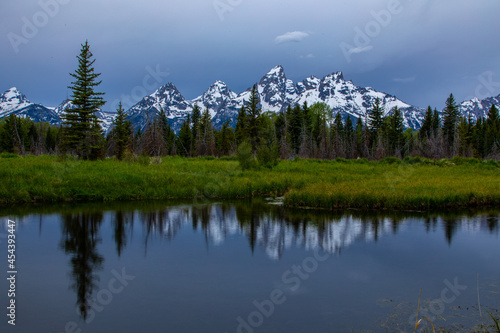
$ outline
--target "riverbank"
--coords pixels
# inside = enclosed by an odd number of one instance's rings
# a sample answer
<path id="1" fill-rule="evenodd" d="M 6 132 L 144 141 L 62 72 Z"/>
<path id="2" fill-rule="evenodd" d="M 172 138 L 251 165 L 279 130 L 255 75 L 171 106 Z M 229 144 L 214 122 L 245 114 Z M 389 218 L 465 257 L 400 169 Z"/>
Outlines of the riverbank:
<path id="1" fill-rule="evenodd" d="M 189 199 L 198 200 L 239 199 L 257 197 L 284 197 L 284 204 L 291 207 L 335 209 L 355 208 L 364 209 L 391 209 L 420 210 L 496 206 L 500 205 L 500 168 L 497 162 L 457 158 L 449 160 L 434 161 L 417 158 L 400 161 L 392 158 L 377 162 L 362 160 L 339 160 L 332 161 L 310 160 L 281 161 L 274 169 L 241 170 L 237 161 L 233 159 L 167 157 L 160 159 L 142 157 L 132 162 L 122 162 L 111 159 L 99 161 L 84 161 L 47 156 L 7 157 L 0 158 L 0 205 L 5 205 L 34 202 L 41 203 L 73 201 L 81 202 L 96 201 Z"/>

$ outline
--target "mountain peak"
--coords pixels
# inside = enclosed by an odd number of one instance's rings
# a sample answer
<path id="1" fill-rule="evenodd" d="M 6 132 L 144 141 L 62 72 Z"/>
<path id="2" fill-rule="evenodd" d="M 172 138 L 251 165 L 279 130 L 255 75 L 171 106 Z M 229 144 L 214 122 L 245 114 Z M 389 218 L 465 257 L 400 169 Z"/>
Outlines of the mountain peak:
<path id="1" fill-rule="evenodd" d="M 6 91 L 1 95 L 0 96 L 0 101 L 3 102 L 27 103 L 31 103 L 30 102 L 25 95 L 20 92 L 16 87 L 12 87 Z"/>
<path id="2" fill-rule="evenodd" d="M 175 83 L 169 82 L 168 83 L 161 87 L 160 89 L 164 88 L 162 89 L 165 90 L 169 90 L 173 89 L 177 90 L 176 86 L 173 84 Z"/>
<path id="3" fill-rule="evenodd" d="M 179 94 L 181 94 L 180 93 L 176 87 L 172 82 L 170 82 L 166 84 L 157 89 L 157 90 L 150 95 L 150 96 L 155 97 L 166 95 Z"/>
<path id="4" fill-rule="evenodd" d="M 225 82 L 218 80 L 213 83 L 203 95 L 193 100 L 193 102 L 204 101 L 205 103 L 207 99 L 213 99 L 213 98 L 217 99 L 223 97 L 221 96 L 225 96 L 228 98 L 234 98 L 234 93 L 230 90 Z"/>
<path id="5" fill-rule="evenodd" d="M 277 65 L 279 66 L 276 66 L 269 71 L 266 76 L 284 76 L 284 69 L 281 65 Z"/>
<path id="6" fill-rule="evenodd" d="M 345 81 L 343 75 L 344 74 L 340 71 L 336 72 L 335 72 L 329 75 L 333 80 L 338 81 Z"/>
<path id="7" fill-rule="evenodd" d="M 215 81 L 210 87 L 209 90 L 211 90 L 213 88 L 223 89 L 227 89 L 227 84 L 224 82 L 220 80 Z"/>

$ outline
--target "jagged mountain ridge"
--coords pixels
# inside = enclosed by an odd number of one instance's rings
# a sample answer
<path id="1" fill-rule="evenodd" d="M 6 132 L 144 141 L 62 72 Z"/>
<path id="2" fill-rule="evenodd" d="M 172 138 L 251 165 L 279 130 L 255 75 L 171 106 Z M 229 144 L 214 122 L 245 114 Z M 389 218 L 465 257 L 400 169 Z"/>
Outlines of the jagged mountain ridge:
<path id="1" fill-rule="evenodd" d="M 53 125 L 58 125 L 62 124 L 62 116 L 66 110 L 74 107 L 70 100 L 64 100 L 61 104 L 54 108 L 48 107 L 30 102 L 24 94 L 19 91 L 16 87 L 12 87 L 2 94 L 0 96 L 0 119 L 13 114 L 22 118 L 28 117 L 36 122 L 47 122 Z M 102 127 L 106 132 L 111 126 L 117 112 L 110 112 L 101 110 L 96 113 L 98 118 L 102 121 Z"/>
<path id="2" fill-rule="evenodd" d="M 317 102 L 324 102 L 332 108 L 335 116 L 338 112 L 344 117 L 361 118 L 365 120 L 376 99 L 380 99 L 386 114 L 390 113 L 394 106 L 398 106 L 404 115 L 404 126 L 418 129 L 422 122 L 425 110 L 405 103 L 394 96 L 369 88 L 359 87 L 344 79 L 342 72 L 337 72 L 327 75 L 321 79 L 311 76 L 298 83 L 286 78 L 283 66 L 276 66 L 256 83 L 263 111 L 278 112 L 296 104 L 302 105 L 306 102 L 311 105 Z M 196 104 L 202 111 L 208 107 L 214 126 L 219 129 L 225 121 L 234 127 L 239 109 L 249 101 L 251 88 L 238 94 L 234 92 L 222 81 L 216 81 L 200 96 L 192 100 L 185 99 L 173 83 L 168 83 L 144 98 L 125 112 L 136 128 L 144 128 L 148 122 L 152 121 L 163 108 L 174 130 L 177 132 Z M 0 95 L 0 118 L 13 114 L 23 117 L 29 117 L 35 121 L 46 121 L 52 124 L 61 124 L 64 111 L 73 106 L 67 99 L 54 109 L 30 102 L 25 95 L 14 87 Z M 480 117 L 485 117 L 492 104 L 500 108 L 500 95 L 480 100 L 474 98 L 459 104 L 460 111 L 466 116 L 471 115 L 474 120 Z M 114 110 L 110 112 L 101 110 L 97 114 L 102 121 L 103 130 L 108 131 L 116 114 Z"/>
<path id="3" fill-rule="evenodd" d="M 398 106 L 401 110 L 405 119 L 405 127 L 419 128 L 423 119 L 424 110 L 405 103 L 393 96 L 367 88 L 357 87 L 350 81 L 345 81 L 341 72 L 330 74 L 321 79 L 312 76 L 298 83 L 286 78 L 283 67 L 277 65 L 261 79 L 257 86 L 262 111 L 278 112 L 284 110 L 289 106 L 307 103 L 311 105 L 317 102 L 325 102 L 331 107 L 336 115 L 339 111 L 345 120 L 347 116 L 365 119 L 376 98 L 380 98 L 386 114 L 390 113 L 394 106 Z M 144 128 L 148 120 L 154 119 L 154 115 L 159 113 L 163 108 L 175 131 L 178 130 L 196 104 L 203 110 L 208 108 L 214 124 L 218 128 L 227 121 L 234 127 L 238 110 L 249 101 L 251 88 L 239 94 L 230 90 L 224 82 L 216 81 L 207 91 L 200 96 L 190 101 L 184 98 L 173 84 L 169 83 L 145 98 L 128 110 L 127 113 L 134 124 L 139 127 Z"/>
<path id="4" fill-rule="evenodd" d="M 60 117 L 55 113 L 53 109 L 43 106 L 39 104 L 31 103 L 24 94 L 21 93 L 16 87 L 12 87 L 4 93 L 0 95 L 0 118 L 6 117 L 13 114 L 23 118 L 28 117 L 37 122 L 47 122 L 51 124 L 59 124 L 61 121 Z"/>
<path id="5" fill-rule="evenodd" d="M 480 100 L 478 98 L 474 98 L 470 100 L 460 103 L 459 106 L 460 111 L 463 115 L 467 117 L 470 115 L 472 120 L 477 121 L 477 119 L 482 117 L 486 118 L 489 110 L 494 104 L 498 109 L 500 105 L 500 94 L 495 97 L 491 97 Z"/>

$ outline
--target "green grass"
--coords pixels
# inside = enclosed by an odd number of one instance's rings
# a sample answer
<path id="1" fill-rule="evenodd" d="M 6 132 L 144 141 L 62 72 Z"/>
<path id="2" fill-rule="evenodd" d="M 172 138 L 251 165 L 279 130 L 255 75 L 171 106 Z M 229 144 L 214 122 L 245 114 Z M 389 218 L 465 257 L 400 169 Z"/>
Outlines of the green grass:
<path id="1" fill-rule="evenodd" d="M 495 161 L 484 162 L 473 159 L 459 159 L 435 161 L 422 159 L 384 160 L 379 162 L 339 160 L 335 161 L 308 160 L 282 161 L 275 169 L 248 170 L 242 171 L 235 159 L 229 159 L 164 157 L 160 163 L 150 163 L 151 159 L 140 159 L 136 162 L 121 162 L 111 159 L 100 161 L 83 161 L 68 159 L 64 160 L 51 156 L 9 158 L 0 158 L 0 205 L 34 202 L 154 200 L 175 199 L 235 199 L 286 195 L 284 201 L 287 206 L 334 209 L 356 208 L 365 209 L 413 209 L 418 210 L 493 206 L 500 205 L 500 167 Z"/>

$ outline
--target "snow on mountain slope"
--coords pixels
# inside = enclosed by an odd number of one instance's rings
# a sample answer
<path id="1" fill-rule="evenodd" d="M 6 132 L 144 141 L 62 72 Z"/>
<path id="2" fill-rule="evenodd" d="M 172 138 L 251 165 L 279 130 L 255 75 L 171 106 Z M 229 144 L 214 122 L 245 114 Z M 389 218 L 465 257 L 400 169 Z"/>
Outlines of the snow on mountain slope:
<path id="1" fill-rule="evenodd" d="M 262 110 L 267 111 L 278 112 L 283 109 L 284 106 L 291 105 L 297 97 L 297 88 L 294 83 L 286 78 L 284 70 L 282 66 L 276 66 L 261 79 L 258 85 L 257 90 L 259 94 Z"/>
<path id="2" fill-rule="evenodd" d="M 25 95 L 20 92 L 17 88 L 13 87 L 0 95 L 0 118 L 6 117 L 13 114 L 23 118 L 28 117 L 37 122 L 48 122 L 52 124 L 58 124 L 60 120 L 59 116 L 50 108 L 45 107 L 41 105 L 30 102 Z"/>
<path id="3" fill-rule="evenodd" d="M 343 118 L 350 117 L 365 119 L 377 98 L 381 100 L 386 115 L 396 106 L 402 110 L 405 127 L 419 128 L 423 118 L 424 110 L 412 106 L 390 95 L 369 88 L 357 87 L 350 81 L 345 81 L 342 73 L 338 72 L 328 75 L 321 79 L 312 76 L 296 84 L 285 76 L 285 72 L 282 66 L 275 66 L 256 85 L 259 96 L 262 111 L 280 112 L 286 110 L 287 106 L 302 105 L 306 102 L 309 106 L 319 102 L 324 102 L 332 108 L 334 115 L 340 112 Z M 216 128 L 220 128 L 227 120 L 231 126 L 235 125 L 238 112 L 240 108 L 248 103 L 251 92 L 251 88 L 239 94 L 233 93 L 223 81 L 215 81 L 204 94 L 191 101 L 185 100 L 172 83 L 162 87 L 151 95 L 146 97 L 127 112 L 133 123 L 140 128 L 144 127 L 148 119 L 152 120 L 162 107 L 164 109 L 174 129 L 178 130 L 194 106 L 198 105 L 202 113 L 207 107 Z"/>
<path id="4" fill-rule="evenodd" d="M 360 87 L 344 79 L 342 72 L 335 72 L 322 78 L 311 76 L 297 83 L 287 78 L 283 66 L 275 66 L 256 84 L 262 111 L 280 112 L 286 110 L 288 106 L 302 105 L 306 103 L 310 106 L 318 102 L 326 103 L 332 108 L 334 116 L 339 112 L 345 120 L 348 117 L 365 119 L 378 97 L 387 116 L 396 106 L 402 111 L 405 127 L 419 129 L 424 117 L 425 110 L 408 104 L 391 95 L 377 91 L 369 87 Z M 156 90 L 153 94 L 146 96 L 126 112 L 135 128 L 144 128 L 148 122 L 152 122 L 163 108 L 173 129 L 177 132 L 196 104 L 203 112 L 207 107 L 216 129 L 228 122 L 230 126 L 235 127 L 238 111 L 249 102 L 252 84 L 246 91 L 236 94 L 223 81 L 216 81 L 200 96 L 192 100 L 185 99 L 172 82 Z M 55 108 L 48 108 L 32 103 L 14 87 L 0 95 L 0 119 L 12 113 L 28 116 L 33 119 L 47 121 L 56 124 L 61 122 L 60 116 L 67 108 L 72 107 L 70 101 L 65 101 Z M 500 106 L 500 95 L 482 100 L 474 99 L 463 102 L 459 105 L 461 112 L 465 115 L 471 114 L 473 119 L 486 116 L 491 105 Z M 107 131 L 111 126 L 115 113 L 101 110 L 97 114 L 103 122 L 102 127 Z"/>
<path id="5" fill-rule="evenodd" d="M 128 117 L 135 126 L 142 129 L 146 126 L 148 122 L 153 122 L 156 116 L 162 110 L 164 111 L 167 117 L 171 122 L 175 130 L 178 130 L 185 119 L 192 111 L 193 103 L 185 99 L 174 85 L 173 83 L 168 83 L 158 89 L 150 95 L 145 97 L 135 105 L 127 111 Z"/>
<path id="6" fill-rule="evenodd" d="M 0 118 L 6 116 L 15 111 L 20 110 L 32 104 L 26 97 L 25 95 L 18 91 L 17 87 L 13 87 L 0 95 Z"/>
<path id="7" fill-rule="evenodd" d="M 214 117 L 216 112 L 225 107 L 237 107 L 237 103 L 235 103 L 235 99 L 237 98 L 237 94 L 231 91 L 223 81 L 217 81 L 211 85 L 207 91 L 202 95 L 196 98 L 192 102 L 198 105 L 202 111 L 206 108 L 209 108 L 211 116 Z"/>
<path id="8" fill-rule="evenodd" d="M 479 118 L 483 117 L 486 118 L 489 111 L 492 105 L 497 106 L 500 110 L 500 94 L 495 97 L 491 97 L 481 100 L 474 98 L 468 101 L 465 101 L 459 104 L 459 108 L 462 114 L 467 117 L 471 114 L 471 118 L 475 121 Z"/>
<path id="9" fill-rule="evenodd" d="M 242 102 L 237 99 L 238 95 L 229 89 L 225 83 L 221 81 L 217 81 L 211 85 L 207 91 L 202 95 L 196 98 L 192 101 L 193 105 L 197 105 L 202 113 L 207 107 L 214 123 L 218 128 L 226 118 L 231 120 L 237 116 L 238 109 L 242 107 Z"/>

